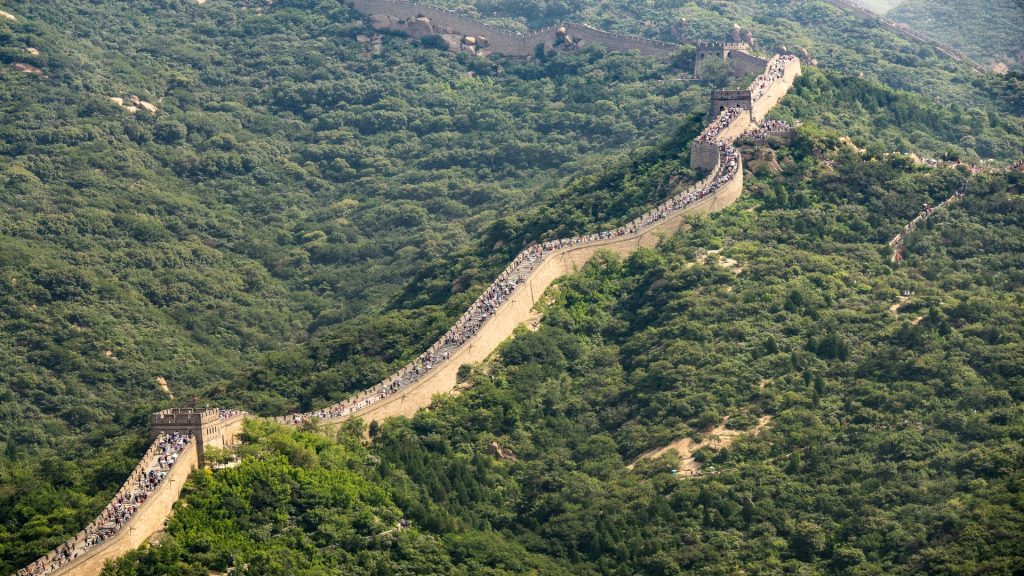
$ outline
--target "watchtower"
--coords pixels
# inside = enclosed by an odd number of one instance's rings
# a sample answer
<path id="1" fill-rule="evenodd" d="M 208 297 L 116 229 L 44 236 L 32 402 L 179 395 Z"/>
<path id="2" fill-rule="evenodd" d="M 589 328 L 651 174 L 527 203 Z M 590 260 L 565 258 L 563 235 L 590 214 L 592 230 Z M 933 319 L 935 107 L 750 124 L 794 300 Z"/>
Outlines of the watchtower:
<path id="1" fill-rule="evenodd" d="M 749 111 L 753 111 L 753 104 L 750 90 L 714 90 L 712 93 L 712 103 L 709 112 L 710 117 L 713 118 L 725 110 L 737 106 Z"/>
<path id="2" fill-rule="evenodd" d="M 697 42 L 696 47 L 694 70 L 694 75 L 699 77 L 702 74 L 705 61 L 710 58 L 715 58 L 726 61 L 733 52 L 747 53 L 750 49 L 749 44 L 740 42 L 729 42 L 725 43 L 717 42 Z"/>
<path id="3" fill-rule="evenodd" d="M 195 438 L 199 463 L 203 463 L 204 446 L 210 444 L 224 446 L 224 440 L 221 428 L 222 422 L 219 409 L 170 408 L 151 414 L 151 438 L 155 439 L 160 433 L 192 433 Z"/>

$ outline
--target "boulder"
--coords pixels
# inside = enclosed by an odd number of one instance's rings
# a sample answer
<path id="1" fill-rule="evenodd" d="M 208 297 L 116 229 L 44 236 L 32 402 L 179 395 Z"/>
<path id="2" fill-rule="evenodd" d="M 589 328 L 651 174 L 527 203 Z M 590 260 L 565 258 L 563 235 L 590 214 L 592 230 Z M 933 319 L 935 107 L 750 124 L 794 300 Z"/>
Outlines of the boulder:
<path id="1" fill-rule="evenodd" d="M 20 72 L 37 75 L 42 75 L 43 71 L 36 67 L 26 63 L 17 62 L 12 64 L 13 67 Z"/>
<path id="2" fill-rule="evenodd" d="M 424 16 L 419 16 L 409 24 L 409 33 L 415 37 L 423 37 L 432 35 L 435 33 L 430 19 Z"/>
<path id="3" fill-rule="evenodd" d="M 450 51 L 457 52 L 461 51 L 462 41 L 462 36 L 455 34 L 443 34 L 440 36 L 443 41 L 446 48 Z"/>
<path id="4" fill-rule="evenodd" d="M 487 452 L 501 460 L 506 461 L 516 461 L 517 457 L 516 453 L 510 449 L 503 447 L 496 441 L 491 441 L 488 446 Z"/>

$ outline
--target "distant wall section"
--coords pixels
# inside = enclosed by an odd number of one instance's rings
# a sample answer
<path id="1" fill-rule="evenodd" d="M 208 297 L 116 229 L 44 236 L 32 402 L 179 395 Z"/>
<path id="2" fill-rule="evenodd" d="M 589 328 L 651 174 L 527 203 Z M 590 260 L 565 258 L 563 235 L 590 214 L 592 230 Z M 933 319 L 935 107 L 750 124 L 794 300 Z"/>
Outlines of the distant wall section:
<path id="1" fill-rule="evenodd" d="M 557 44 L 559 27 L 577 42 L 599 44 L 613 51 L 635 51 L 644 55 L 667 59 L 681 46 L 677 44 L 647 38 L 604 31 L 582 24 L 567 23 L 533 32 L 525 35 L 496 27 L 440 7 L 401 0 L 348 0 L 354 9 L 369 17 L 374 28 L 402 31 L 419 38 L 433 35 L 457 37 L 446 39 L 451 47 L 460 46 L 460 38 L 473 37 L 474 45 L 489 53 L 500 53 L 508 56 L 525 57 L 533 55 L 540 44 L 550 49 Z"/>
<path id="2" fill-rule="evenodd" d="M 730 108 L 737 106 L 749 111 L 753 109 L 750 90 L 714 90 L 712 93 L 712 100 L 709 112 L 709 116 L 713 118 L 718 116 L 722 112 Z"/>

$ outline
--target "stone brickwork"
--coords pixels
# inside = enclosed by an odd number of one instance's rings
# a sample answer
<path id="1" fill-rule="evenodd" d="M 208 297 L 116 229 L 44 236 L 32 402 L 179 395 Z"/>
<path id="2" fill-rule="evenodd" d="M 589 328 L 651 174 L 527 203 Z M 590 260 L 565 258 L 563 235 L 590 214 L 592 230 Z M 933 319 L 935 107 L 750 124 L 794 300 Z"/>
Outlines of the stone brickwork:
<path id="1" fill-rule="evenodd" d="M 547 253 L 477 332 L 424 376 L 399 394 L 388 396 L 344 416 L 325 419 L 328 424 L 340 422 L 353 416 L 376 420 L 398 415 L 410 416 L 430 404 L 435 394 L 451 392 L 461 365 L 482 361 L 521 324 L 531 316 L 537 298 L 558 278 L 577 270 L 602 250 L 627 255 L 640 247 L 654 247 L 664 237 L 673 233 L 686 216 L 723 209 L 736 201 L 742 193 L 743 170 L 741 157 L 729 145 L 758 117 L 762 117 L 785 94 L 800 71 L 799 60 L 784 60 L 784 73 L 752 102 L 750 91 L 716 92 L 716 102 L 736 101 L 746 104 L 751 113 L 738 115 L 711 140 L 715 147 L 693 145 L 707 152 L 707 158 L 700 163 L 710 171 L 708 176 L 649 213 L 651 217 L 647 224 L 621 227 L 620 234 L 568 245 Z M 105 561 L 116 558 L 137 547 L 163 526 L 190 472 L 203 464 L 203 446 L 227 446 L 236 443 L 246 413 L 213 409 L 169 409 L 152 414 L 151 421 L 153 438 L 170 433 L 192 434 L 195 440 L 188 443 L 168 470 L 166 479 L 155 488 L 122 527 L 107 539 L 88 548 L 68 563 L 54 569 L 48 568 L 59 553 L 55 550 L 20 573 L 94 576 L 99 574 Z M 155 463 L 159 463 L 158 442 L 154 443 L 108 509 Z M 418 17 L 424 7 L 397 0 L 352 0 L 368 9 L 399 6 Z M 76 550 L 84 540 L 92 535 L 87 528 L 63 545 L 63 550 Z M 691 198 L 669 209 L 664 208 L 684 195 Z M 578 34 L 581 28 L 566 28 L 569 34 Z M 435 15 L 451 13 L 438 9 Z M 643 222 L 647 215 L 633 222 Z"/>
<path id="2" fill-rule="evenodd" d="M 69 562 L 54 569 L 44 568 L 52 564 L 57 555 L 55 550 L 26 568 L 26 573 L 53 576 L 98 576 L 107 560 L 115 559 L 139 546 L 155 533 L 161 530 L 191 471 L 198 467 L 197 442 L 190 442 L 178 456 L 167 476 L 119 531 L 99 544 L 93 545 Z M 150 468 L 159 456 L 155 441 L 129 478 L 115 496 L 108 508 L 131 489 L 134 482 Z M 61 547 L 68 550 L 77 550 L 95 528 L 90 525 Z"/>
<path id="3" fill-rule="evenodd" d="M 712 59 L 732 61 L 738 74 L 743 75 L 759 72 L 763 69 L 767 61 L 761 58 L 749 54 L 751 48 L 749 44 L 740 42 L 698 42 L 696 46 L 694 66 L 694 76 L 701 77 L 706 63 Z"/>
<path id="4" fill-rule="evenodd" d="M 783 76 L 777 80 L 756 100 L 752 104 L 752 121 L 756 123 L 762 122 L 767 115 L 788 92 L 802 72 L 802 68 L 800 60 L 796 58 L 792 58 L 785 65 Z"/>
<path id="5" fill-rule="evenodd" d="M 749 111 L 753 109 L 750 90 L 714 90 L 712 93 L 711 105 L 709 109 L 709 116 L 713 118 L 718 116 L 722 112 L 730 108 L 737 106 Z"/>
<path id="6" fill-rule="evenodd" d="M 471 37 L 474 45 L 482 48 L 483 53 L 500 53 L 508 56 L 525 57 L 532 56 L 540 44 L 550 49 L 558 44 L 560 27 L 579 44 L 593 43 L 601 45 L 612 51 L 636 51 L 644 55 L 665 59 L 669 58 L 680 46 L 672 43 L 635 36 L 607 32 L 582 24 L 566 23 L 525 34 L 518 33 L 496 27 L 439 7 L 402 0 L 349 0 L 354 9 L 369 17 L 374 28 L 404 32 L 417 38 L 434 35 L 445 38 L 451 48 L 461 47 L 461 43 L 455 40 Z"/>
<path id="7" fill-rule="evenodd" d="M 448 359 L 403 393 L 393 395 L 372 404 L 350 415 L 324 420 L 327 425 L 338 424 L 354 416 L 369 421 L 379 421 L 396 416 L 412 417 L 419 409 L 430 404 L 435 395 L 449 392 L 456 387 L 459 367 L 483 361 L 522 324 L 530 318 L 537 298 L 557 279 L 578 270 L 599 252 L 608 250 L 624 257 L 640 247 L 654 247 L 665 237 L 673 234 L 685 217 L 725 209 L 740 197 L 743 185 L 742 165 L 740 165 L 733 178 L 719 187 L 717 191 L 654 225 L 644 229 L 637 234 L 569 247 L 546 259 L 533 271 L 514 297 L 506 301 L 488 321 L 485 327 Z M 711 175 L 693 187 L 705 186 L 718 174 L 713 170 Z"/>
<path id="8" fill-rule="evenodd" d="M 178 433 L 193 434 L 197 439 L 199 463 L 203 463 L 203 446 L 212 445 L 223 446 L 219 424 L 220 418 L 218 409 L 210 409 L 200 410 L 188 408 L 184 409 L 174 408 L 157 412 L 151 415 L 151 438 L 154 439 L 160 434 Z"/>

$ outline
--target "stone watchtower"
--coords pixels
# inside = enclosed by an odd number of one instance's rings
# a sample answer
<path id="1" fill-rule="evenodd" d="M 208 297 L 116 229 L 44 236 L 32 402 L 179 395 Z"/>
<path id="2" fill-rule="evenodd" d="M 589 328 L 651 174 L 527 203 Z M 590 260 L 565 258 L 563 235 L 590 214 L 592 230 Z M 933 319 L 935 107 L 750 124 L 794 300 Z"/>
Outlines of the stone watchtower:
<path id="1" fill-rule="evenodd" d="M 752 95 L 750 90 L 714 90 L 712 93 L 712 102 L 709 114 L 711 118 L 715 118 L 723 111 L 730 108 L 738 106 L 748 111 L 753 111 Z"/>
<path id="2" fill-rule="evenodd" d="M 694 75 L 699 77 L 702 73 L 705 61 L 711 58 L 715 58 L 721 60 L 727 60 L 733 52 L 749 53 L 750 47 L 748 44 L 740 42 L 720 43 L 722 42 L 697 42 L 696 49 L 694 69 Z"/>
<path id="3" fill-rule="evenodd" d="M 233 443 L 235 431 L 230 429 L 236 428 L 234 419 L 226 420 L 221 418 L 220 410 L 215 409 L 172 408 L 153 413 L 151 417 L 151 438 L 155 439 L 161 433 L 191 433 L 195 436 L 199 463 L 203 463 L 204 446 L 210 445 L 222 447 Z"/>

